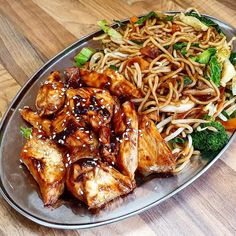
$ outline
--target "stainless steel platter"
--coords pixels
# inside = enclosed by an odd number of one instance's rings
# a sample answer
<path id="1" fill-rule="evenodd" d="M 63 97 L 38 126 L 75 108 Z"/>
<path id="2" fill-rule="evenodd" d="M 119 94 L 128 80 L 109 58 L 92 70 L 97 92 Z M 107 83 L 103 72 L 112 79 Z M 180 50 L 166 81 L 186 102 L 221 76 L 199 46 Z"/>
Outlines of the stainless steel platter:
<path id="1" fill-rule="evenodd" d="M 166 178 L 153 178 L 141 183 L 135 191 L 127 196 L 114 201 L 105 208 L 96 214 L 90 213 L 85 207 L 81 206 L 77 203 L 72 203 L 66 200 L 53 209 L 44 207 L 39 194 L 37 185 L 26 169 L 20 164 L 19 155 L 21 149 L 25 141 L 22 137 L 19 131 L 20 126 L 26 125 L 20 116 L 18 109 L 26 105 L 34 107 L 34 103 L 37 92 L 40 85 L 47 77 L 51 71 L 58 70 L 62 72 L 65 68 L 72 65 L 74 57 L 80 49 L 86 46 L 94 47 L 99 49 L 102 46 L 92 41 L 92 38 L 101 34 L 101 30 L 84 37 L 72 45 L 61 52 L 49 61 L 32 76 L 23 87 L 16 96 L 2 120 L 0 127 L 0 191 L 5 200 L 17 211 L 29 219 L 44 226 L 67 229 L 76 229 L 87 228 L 102 225 L 120 220 L 139 213 L 156 205 L 172 196 L 190 184 L 204 173 L 224 152 L 232 141 L 235 134 L 231 137 L 230 141 L 220 153 L 212 159 L 207 159 L 193 160 L 190 165 L 177 175 Z M 227 24 L 212 17 L 210 18 L 217 22 L 229 38 L 236 34 L 236 30 Z"/>

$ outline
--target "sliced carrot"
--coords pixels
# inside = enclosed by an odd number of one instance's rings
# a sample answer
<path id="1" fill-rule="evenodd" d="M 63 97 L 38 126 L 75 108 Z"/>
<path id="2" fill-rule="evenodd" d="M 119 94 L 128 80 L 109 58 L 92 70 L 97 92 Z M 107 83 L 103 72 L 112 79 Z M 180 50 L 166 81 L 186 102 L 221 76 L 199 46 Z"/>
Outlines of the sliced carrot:
<path id="1" fill-rule="evenodd" d="M 221 121 L 222 125 L 224 126 L 226 130 L 235 130 L 236 128 L 236 118 L 231 118 L 233 119 L 230 119 L 226 121 Z"/>
<path id="2" fill-rule="evenodd" d="M 137 22 L 138 21 L 138 17 L 134 16 L 130 18 L 130 22 L 133 23 Z"/>

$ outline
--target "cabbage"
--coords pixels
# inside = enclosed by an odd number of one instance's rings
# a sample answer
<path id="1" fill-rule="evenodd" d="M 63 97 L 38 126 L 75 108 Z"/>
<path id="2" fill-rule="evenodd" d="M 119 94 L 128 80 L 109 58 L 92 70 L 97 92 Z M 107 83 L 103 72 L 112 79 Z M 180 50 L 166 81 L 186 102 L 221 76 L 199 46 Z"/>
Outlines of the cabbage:
<path id="1" fill-rule="evenodd" d="M 234 67 L 230 61 L 229 59 L 226 59 L 223 64 L 222 74 L 221 83 L 222 86 L 225 87 L 227 82 L 229 82 L 235 75 L 236 77 L 236 72 Z"/>
<path id="2" fill-rule="evenodd" d="M 179 16 L 180 20 L 184 23 L 191 26 L 197 31 L 207 31 L 209 27 L 204 24 L 198 19 L 192 16 L 187 16 L 182 13 L 180 13 Z"/>

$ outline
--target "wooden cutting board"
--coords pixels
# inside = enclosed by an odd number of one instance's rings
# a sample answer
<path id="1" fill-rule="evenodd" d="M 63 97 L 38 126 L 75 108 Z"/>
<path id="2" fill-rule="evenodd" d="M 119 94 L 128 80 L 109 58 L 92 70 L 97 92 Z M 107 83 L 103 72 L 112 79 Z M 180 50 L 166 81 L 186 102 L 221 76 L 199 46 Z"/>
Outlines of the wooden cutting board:
<path id="1" fill-rule="evenodd" d="M 0 0 L 0 118 L 4 113 L 12 99 L 27 79 L 45 62 L 64 48 L 68 46 L 82 36 L 97 30 L 96 21 L 103 18 L 110 20 L 117 19 L 123 19 L 135 15 L 144 14 L 152 10 L 182 10 L 191 7 L 196 7 L 200 12 L 212 15 L 230 24 L 236 28 L 236 1 L 232 0 L 184 0 L 180 1 L 148 0 L 144 1 L 126 0 L 112 0 L 105 1 L 97 0 Z M 148 211 L 123 221 L 92 229 L 76 231 L 76 230 L 67 231 L 51 229 L 38 225 L 26 219 L 15 211 L 0 197 L 0 235 L 119 235 L 236 235 L 236 139 L 219 161 L 195 182 L 177 195 Z"/>

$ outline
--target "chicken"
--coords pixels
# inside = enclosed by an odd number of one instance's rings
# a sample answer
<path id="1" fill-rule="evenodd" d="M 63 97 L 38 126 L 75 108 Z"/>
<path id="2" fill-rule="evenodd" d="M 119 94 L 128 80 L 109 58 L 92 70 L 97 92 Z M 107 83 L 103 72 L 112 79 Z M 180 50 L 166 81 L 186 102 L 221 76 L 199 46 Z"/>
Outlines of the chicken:
<path id="1" fill-rule="evenodd" d="M 146 175 L 153 173 L 170 173 L 175 167 L 175 159 L 171 151 L 158 131 L 153 121 L 146 116 L 143 115 L 139 117 L 139 130 L 140 130 L 138 142 L 138 170 L 141 174 Z"/>
<path id="2" fill-rule="evenodd" d="M 63 153 L 53 141 L 45 137 L 43 133 L 35 129 L 33 131 L 32 138 L 28 139 L 21 152 L 21 158 L 23 162 L 27 167 L 39 186 L 43 201 L 45 205 L 51 205 L 55 203 L 63 192 L 64 190 L 65 175 L 66 171 L 63 161 Z"/>
<path id="3" fill-rule="evenodd" d="M 36 128 L 40 130 L 43 130 L 49 137 L 51 133 L 51 121 L 47 119 L 40 117 L 37 112 L 34 112 L 31 108 L 27 107 L 23 107 L 25 108 L 20 109 L 20 113 L 24 120 L 31 124 L 34 128 Z"/>
<path id="4" fill-rule="evenodd" d="M 102 126 L 99 133 L 100 148 L 100 152 L 103 159 L 105 161 L 112 165 L 113 165 L 116 163 L 116 159 L 118 152 L 118 150 L 119 146 L 115 136 L 112 131 L 110 125 L 106 125 L 108 126 Z"/>
<path id="5" fill-rule="evenodd" d="M 68 89 L 66 94 L 69 105 L 70 110 L 73 115 L 77 117 L 82 117 L 85 122 L 93 128 L 96 132 L 100 130 L 101 125 L 106 126 L 104 125 L 109 124 L 113 115 L 113 111 L 115 103 L 115 101 L 108 91 L 100 89 L 92 88 L 81 88 L 79 89 Z"/>
<path id="6" fill-rule="evenodd" d="M 79 160 L 70 166 L 67 172 L 66 185 L 69 191 L 78 199 L 88 205 L 89 209 L 97 209 L 101 207 L 110 201 L 120 196 L 127 194 L 133 190 L 133 186 L 130 179 L 119 172 L 111 166 L 94 159 L 85 158 Z"/>
<path id="7" fill-rule="evenodd" d="M 114 95 L 118 97 L 127 99 L 136 98 L 141 98 L 142 96 L 141 92 L 130 82 L 124 78 L 124 76 L 120 74 L 115 72 L 115 71 L 110 69 L 106 69 L 103 74 L 98 73 L 94 71 L 90 72 L 86 70 L 81 70 L 81 80 L 88 86 L 100 88 L 104 88 L 109 89 L 110 92 Z"/>
<path id="8" fill-rule="evenodd" d="M 80 87 L 82 87 L 83 84 L 82 83 L 80 77 L 80 69 L 77 67 L 68 67 L 65 72 L 66 84 L 68 87 L 76 89 Z"/>
<path id="9" fill-rule="evenodd" d="M 69 151 L 69 162 L 72 163 L 78 160 L 78 159 L 92 157 L 100 158 L 99 153 L 99 145 L 98 140 L 94 132 L 85 128 L 81 127 L 82 128 L 79 128 L 74 132 L 67 136 L 66 135 L 65 141 L 65 145 Z"/>
<path id="10" fill-rule="evenodd" d="M 134 105 L 130 102 L 128 101 L 124 103 L 123 103 L 121 107 L 121 108 L 123 115 L 121 114 L 123 121 L 126 126 L 125 130 L 122 134 L 120 140 L 120 144 L 119 151 L 117 159 L 117 165 L 123 174 L 130 177 L 130 179 L 134 181 L 134 175 L 138 165 L 138 117 L 136 113 Z M 118 125 L 120 124 L 115 124 Z"/>
<path id="11" fill-rule="evenodd" d="M 37 95 L 36 100 L 36 107 L 40 116 L 49 115 L 51 115 L 58 111 L 64 105 L 65 99 L 65 91 L 64 84 L 61 80 L 59 72 L 55 71 L 56 72 L 52 72 L 48 78 L 40 88 Z"/>

